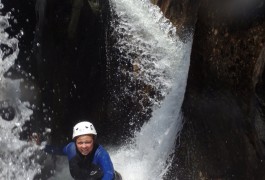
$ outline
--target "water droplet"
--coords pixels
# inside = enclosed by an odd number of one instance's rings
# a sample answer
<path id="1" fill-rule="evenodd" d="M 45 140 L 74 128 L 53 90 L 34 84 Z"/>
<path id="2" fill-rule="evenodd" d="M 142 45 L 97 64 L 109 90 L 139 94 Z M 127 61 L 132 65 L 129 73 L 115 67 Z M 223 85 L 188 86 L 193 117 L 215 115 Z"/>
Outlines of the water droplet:
<path id="1" fill-rule="evenodd" d="M 4 5 L 0 3 L 0 9 L 3 9 L 4 7 Z"/>
<path id="2" fill-rule="evenodd" d="M 36 107 L 33 103 L 32 108 L 33 109 L 37 108 Z"/>
<path id="3" fill-rule="evenodd" d="M 45 128 L 45 132 L 47 133 L 51 133 L 51 129 L 49 128 Z M 50 119 L 50 118 L 49 117 L 49 119 Z"/>

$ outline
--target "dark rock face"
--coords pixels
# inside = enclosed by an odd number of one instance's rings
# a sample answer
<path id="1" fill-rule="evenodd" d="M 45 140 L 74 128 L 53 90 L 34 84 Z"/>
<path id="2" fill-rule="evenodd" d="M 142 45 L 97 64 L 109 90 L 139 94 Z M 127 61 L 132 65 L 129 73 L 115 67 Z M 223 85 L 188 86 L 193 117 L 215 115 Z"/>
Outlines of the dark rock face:
<path id="1" fill-rule="evenodd" d="M 182 0 L 178 1 L 174 0 L 151 0 L 151 2 L 159 6 L 166 17 L 171 20 L 171 21 L 177 28 L 177 34 L 179 34 L 184 40 L 185 38 L 185 34 L 188 32 L 192 31 L 192 30 L 197 19 L 197 12 L 199 7 L 200 1 L 192 0 Z"/>
<path id="2" fill-rule="evenodd" d="M 104 77 L 100 76 L 105 64 L 101 56 L 100 47 L 102 32 L 99 21 L 100 21 L 99 15 L 92 9 L 88 1 L 82 0 L 69 0 L 65 1 L 57 0 L 47 0 L 45 4 L 41 0 L 36 2 L 38 23 L 36 29 L 34 57 L 36 63 L 37 75 L 42 96 L 41 102 L 48 105 L 53 112 L 50 112 L 53 118 L 52 122 L 53 135 L 55 141 L 65 139 L 62 137 L 71 137 L 72 127 L 76 122 L 82 119 L 88 119 L 96 124 L 96 119 L 98 119 L 100 109 L 102 94 L 104 91 Z"/>
<path id="3" fill-rule="evenodd" d="M 176 150 L 176 157 L 175 164 L 168 176 L 168 179 L 176 176 L 180 179 L 263 179 L 265 175 L 262 169 L 265 169 L 264 159 L 265 155 L 264 136 L 265 127 L 264 110 L 264 92 L 265 94 L 264 78 L 265 18 L 264 1 L 252 1 L 251 4 L 237 4 L 237 1 L 200 1 L 195 4 L 191 1 L 162 1 L 152 1 L 160 6 L 165 15 L 172 20 L 178 28 L 187 23 L 194 27 L 194 38 L 191 57 L 191 63 L 186 93 L 183 108 L 185 123 L 180 139 L 180 146 Z M 184 7 L 192 3 L 196 8 Z"/>
<path id="4" fill-rule="evenodd" d="M 37 97 L 31 99 L 35 105 L 34 114 L 31 121 L 25 125 L 26 131 L 20 136 L 25 139 L 31 132 L 38 131 L 42 132 L 46 126 L 52 128 L 52 135 L 54 142 L 66 141 L 66 137 L 71 137 L 72 127 L 76 122 L 82 119 L 87 119 L 94 121 L 100 119 L 102 101 L 105 85 L 103 72 L 105 63 L 101 47 L 104 41 L 103 28 L 100 23 L 100 17 L 96 1 L 74 0 L 31 0 L 27 1 L 13 0 L 4 0 L 3 3 L 5 7 L 3 13 L 10 11 L 15 18 L 11 23 L 13 23 L 8 31 L 11 36 L 16 35 L 22 30 L 25 34 L 19 38 L 20 44 L 19 43 L 20 53 L 14 69 L 20 65 L 22 70 L 18 74 L 23 76 L 23 70 L 25 76 L 26 82 L 30 81 L 35 87 Z M 27 95 L 27 99 L 34 95 Z M 26 84 L 25 86 L 32 86 Z"/>

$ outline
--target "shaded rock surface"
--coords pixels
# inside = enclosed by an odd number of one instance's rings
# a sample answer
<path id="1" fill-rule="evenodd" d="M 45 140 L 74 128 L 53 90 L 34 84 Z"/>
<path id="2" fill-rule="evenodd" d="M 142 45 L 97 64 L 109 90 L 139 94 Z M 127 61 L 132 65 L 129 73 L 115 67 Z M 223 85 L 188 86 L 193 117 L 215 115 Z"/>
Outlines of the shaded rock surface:
<path id="1" fill-rule="evenodd" d="M 92 10 L 88 1 L 82 0 L 73 1 L 71 0 L 63 1 L 59 0 L 55 1 L 51 0 L 47 0 L 44 5 L 42 0 L 35 3 L 38 7 L 36 16 L 38 19 L 38 23 L 36 27 L 35 46 L 33 58 L 36 63 L 36 74 L 41 94 L 41 102 L 48 106 L 53 120 L 51 122 L 52 132 L 55 142 L 64 139 L 63 137 L 69 137 L 72 130 L 71 126 L 81 119 L 89 116 L 90 120 L 96 118 L 98 111 L 94 108 L 97 108 L 100 96 L 95 96 L 95 91 L 99 92 L 103 89 L 100 77 L 101 64 L 99 45 L 100 40 L 99 37 L 100 30 L 99 25 L 99 20 Z M 46 107 L 40 107 L 43 109 Z"/>
<path id="2" fill-rule="evenodd" d="M 264 1 L 252 1 L 251 4 L 238 3 L 237 1 L 203 1 L 197 2 L 196 11 L 190 12 L 190 7 L 184 7 L 190 4 L 196 5 L 191 1 L 162 1 L 152 1 L 161 7 L 161 9 L 165 14 L 179 28 L 188 21 L 194 29 L 194 36 L 189 74 L 186 93 L 183 108 L 185 124 L 181 134 L 176 152 L 175 163 L 166 179 L 170 179 L 176 176 L 180 179 L 264 179 L 265 175 L 263 169 L 265 168 L 264 161 L 265 154 L 264 137 L 264 95 L 265 91 L 264 80 L 264 68 L 265 26 Z M 193 18 L 187 19 L 187 15 Z"/>

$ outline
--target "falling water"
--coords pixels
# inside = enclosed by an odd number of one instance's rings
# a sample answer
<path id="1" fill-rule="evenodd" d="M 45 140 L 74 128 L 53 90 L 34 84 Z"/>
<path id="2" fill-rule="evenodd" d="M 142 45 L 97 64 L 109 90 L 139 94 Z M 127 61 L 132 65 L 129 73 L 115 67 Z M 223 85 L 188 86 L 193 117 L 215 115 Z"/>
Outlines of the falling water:
<path id="1" fill-rule="evenodd" d="M 130 76 L 132 81 L 140 81 L 144 84 L 147 84 L 160 93 L 164 97 L 162 102 L 156 97 L 152 98 L 153 109 L 152 118 L 144 124 L 140 131 L 135 132 L 134 138 L 130 144 L 126 144 L 111 153 L 115 168 L 120 172 L 125 180 L 135 180 L 162 179 L 170 165 L 170 158 L 174 149 L 175 140 L 182 127 L 182 120 L 180 111 L 185 91 L 190 58 L 191 42 L 185 43 L 181 42 L 177 36 L 175 29 L 169 21 L 163 15 L 156 6 L 152 5 L 148 0 L 111 0 L 111 7 L 113 15 L 111 23 L 114 29 L 112 34 L 116 39 L 114 46 L 118 49 L 119 53 L 117 61 L 128 60 L 130 64 L 137 65 L 137 73 L 133 72 L 125 72 Z M 108 57 L 111 61 L 115 60 L 111 57 Z"/>
<path id="2" fill-rule="evenodd" d="M 10 12 L 5 15 L 0 13 L 0 108 L 2 116 L 0 116 L 0 135 L 1 133 L 0 142 L 0 175 L 1 179 L 15 180 L 20 179 L 33 179 L 36 173 L 40 172 L 40 165 L 36 161 L 37 158 L 36 153 L 38 148 L 32 144 L 19 139 L 19 133 L 22 132 L 22 128 L 25 122 L 29 120 L 32 113 L 29 103 L 20 101 L 20 85 L 22 79 L 12 80 L 8 77 L 9 73 L 7 72 L 14 63 L 17 57 L 19 52 L 18 43 L 18 39 L 13 37 L 9 37 L 9 35 L 5 30 L 10 27 L 9 22 L 11 18 Z M 15 115 L 13 119 L 9 117 L 10 115 L 7 111 L 3 111 L 9 107 L 15 108 Z M 0 11 L 4 6 L 0 0 Z"/>

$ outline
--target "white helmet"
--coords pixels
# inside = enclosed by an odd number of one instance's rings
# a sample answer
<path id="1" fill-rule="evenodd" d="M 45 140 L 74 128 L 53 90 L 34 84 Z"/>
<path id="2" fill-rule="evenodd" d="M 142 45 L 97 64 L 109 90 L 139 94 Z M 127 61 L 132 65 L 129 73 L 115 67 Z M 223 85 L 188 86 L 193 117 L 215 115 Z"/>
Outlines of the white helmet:
<path id="1" fill-rule="evenodd" d="M 73 137 L 72 137 L 73 139 L 78 136 L 82 135 L 89 134 L 97 135 L 97 133 L 92 123 L 91 123 L 87 121 L 82 121 L 84 122 L 80 122 L 74 126 L 73 131 Z"/>

